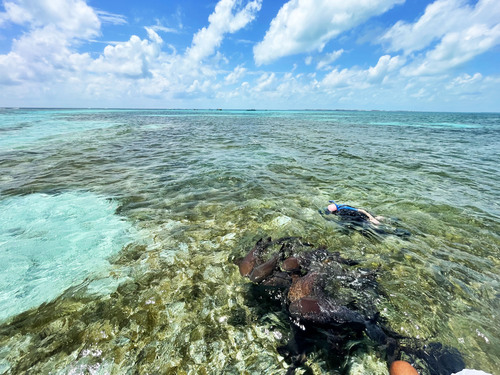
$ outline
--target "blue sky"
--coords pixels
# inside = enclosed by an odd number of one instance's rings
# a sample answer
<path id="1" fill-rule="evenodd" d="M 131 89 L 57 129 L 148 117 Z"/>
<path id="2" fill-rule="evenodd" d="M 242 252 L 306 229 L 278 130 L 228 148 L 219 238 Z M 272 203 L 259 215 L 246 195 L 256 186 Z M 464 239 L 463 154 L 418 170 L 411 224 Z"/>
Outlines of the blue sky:
<path id="1" fill-rule="evenodd" d="M 500 0 L 289 0 L 229 0 L 209 1 L 181 0 L 145 0 L 140 2 L 127 0 L 3 0 L 0 9 L 0 106 L 179 108 L 335 109 L 456 111 L 479 111 L 500 112 Z"/>

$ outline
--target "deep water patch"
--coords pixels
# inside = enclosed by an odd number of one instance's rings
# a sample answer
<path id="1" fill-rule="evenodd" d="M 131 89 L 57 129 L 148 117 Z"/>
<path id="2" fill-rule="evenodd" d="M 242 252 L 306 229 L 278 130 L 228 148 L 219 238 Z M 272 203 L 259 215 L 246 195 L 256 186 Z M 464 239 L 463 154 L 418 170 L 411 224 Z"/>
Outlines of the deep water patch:
<path id="1" fill-rule="evenodd" d="M 117 203 L 90 192 L 66 192 L 58 195 L 36 194 L 8 198 L 0 201 L 0 276 L 0 322 L 4 320 L 55 298 L 68 288 L 104 271 L 109 267 L 108 257 L 121 249 L 123 245 L 130 241 L 132 228 L 130 224 L 115 214 Z"/>

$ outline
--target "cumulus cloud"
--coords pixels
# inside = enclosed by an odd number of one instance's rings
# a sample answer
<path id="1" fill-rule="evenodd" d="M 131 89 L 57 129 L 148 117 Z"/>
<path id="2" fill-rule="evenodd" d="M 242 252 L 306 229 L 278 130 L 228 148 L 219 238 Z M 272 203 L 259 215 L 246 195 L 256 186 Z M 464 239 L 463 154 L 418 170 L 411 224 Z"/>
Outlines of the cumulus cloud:
<path id="1" fill-rule="evenodd" d="M 321 83 L 323 86 L 332 88 L 347 87 L 355 87 L 360 88 L 367 87 L 373 84 L 387 82 L 390 73 L 394 72 L 405 63 L 405 59 L 399 56 L 383 55 L 385 56 L 380 57 L 376 65 L 365 70 L 353 68 L 351 69 L 335 69 L 325 76 Z"/>
<path id="2" fill-rule="evenodd" d="M 233 33 L 244 27 L 255 18 L 256 14 L 261 9 L 262 0 L 254 0 L 247 3 L 247 5 L 233 14 L 234 7 L 239 3 L 237 0 L 220 0 L 217 4 L 214 11 L 209 17 L 209 26 L 201 29 L 198 33 L 194 35 L 192 45 L 187 51 L 187 55 L 192 62 L 199 62 L 214 53 L 216 48 L 221 44 L 224 34 L 229 33 Z"/>
<path id="3" fill-rule="evenodd" d="M 500 2 L 493 0 L 479 0 L 473 8 L 464 0 L 438 0 L 427 6 L 424 14 L 414 23 L 398 22 L 381 37 L 380 41 L 388 44 L 388 51 L 402 51 L 407 54 L 424 49 L 432 43 L 443 38 L 450 33 L 455 33 L 461 31 L 464 27 L 481 25 L 487 28 L 492 28 L 500 23 Z"/>
<path id="4" fill-rule="evenodd" d="M 321 83 L 324 86 L 332 88 L 337 88 L 342 87 L 353 86 L 357 77 L 358 77 L 362 74 L 359 72 L 347 69 L 347 68 L 341 70 L 337 69 L 332 70 L 329 74 L 325 76 Z"/>
<path id="5" fill-rule="evenodd" d="M 19 67 L 22 67 L 24 63 L 24 59 L 16 53 L 10 53 L 6 55 L 0 55 L 0 84 L 6 85 L 10 85 L 15 84 L 19 82 L 21 77 L 26 75 L 25 71 L 20 71 Z"/>
<path id="6" fill-rule="evenodd" d="M 25 80 L 42 81 L 54 76 L 54 72 L 63 69 L 69 71 L 77 70 L 88 60 L 88 54 L 79 54 L 69 48 L 82 40 L 97 36 L 100 31 L 101 23 L 96 13 L 83 0 L 19 0 L 4 2 L 5 11 L 2 17 L 4 23 L 11 23 L 26 26 L 29 31 L 13 41 L 11 51 L 5 55 L 0 55 L 0 70 L 4 71 L 1 78 L 4 83 L 16 84 Z"/>
<path id="7" fill-rule="evenodd" d="M 353 0 L 346 2 L 335 0 L 290 0 L 283 6 L 272 22 L 263 40 L 254 49 L 255 62 L 263 64 L 292 53 L 311 52 L 300 57 L 289 71 L 252 71 L 248 64 L 240 60 L 233 65 L 222 49 L 225 36 L 242 29 L 255 19 L 262 5 L 262 0 L 219 0 L 205 26 L 193 35 L 192 41 L 183 47 L 169 45 L 166 33 L 178 32 L 157 23 L 119 42 L 106 42 L 106 47 L 92 54 L 81 52 L 85 42 L 95 42 L 101 34 L 102 23 L 121 25 L 127 22 L 126 17 L 91 8 L 84 0 L 4 0 L 4 13 L 0 12 L 0 26 L 18 25 L 11 29 L 18 33 L 9 52 L 0 55 L 0 98 L 3 105 L 138 106 L 221 106 L 265 108 L 327 108 L 436 109 L 446 100 L 462 111 L 474 100 L 478 108 L 498 108 L 495 103 L 500 77 L 469 71 L 449 70 L 500 44 L 500 1 L 437 0 L 427 8 L 423 16 L 410 23 L 398 22 L 379 40 L 388 51 L 370 65 L 345 67 L 337 60 L 346 53 L 341 47 L 317 54 L 332 38 L 403 1 L 399 0 Z M 345 44 L 344 49 L 357 48 Z M 183 29 L 180 19 L 177 30 Z M 301 61 L 308 66 L 305 70 Z"/>
<path id="8" fill-rule="evenodd" d="M 13 46 L 11 52 L 6 55 L 0 55 L 0 70 L 5 70 L 6 75 L 4 79 L 13 83 L 18 83 L 26 80 L 43 81 L 48 79 L 57 78 L 55 72 L 58 71 L 73 71 L 81 69 L 86 64 L 85 60 L 89 58 L 88 54 L 79 54 L 72 51 L 69 47 L 69 43 L 64 32 L 53 26 L 48 26 L 43 28 L 34 30 L 13 41 Z"/>
<path id="9" fill-rule="evenodd" d="M 234 84 L 238 82 L 245 74 L 247 70 L 243 67 L 238 65 L 234 70 L 225 77 L 225 82 L 228 84 Z"/>
<path id="10" fill-rule="evenodd" d="M 272 73 L 265 73 L 260 76 L 254 89 L 255 92 L 270 91 L 274 91 L 275 88 L 278 82 L 275 72 Z"/>
<path id="11" fill-rule="evenodd" d="M 371 17 L 384 13 L 395 5 L 403 3 L 405 0 L 352 0 L 348 1 L 340 0 L 289 0 L 280 10 L 271 23 L 270 27 L 262 41 L 254 47 L 254 58 L 257 65 L 269 63 L 283 56 L 317 50 L 321 51 L 327 42 L 341 33 L 359 25 Z"/>
<path id="12" fill-rule="evenodd" d="M 175 30 L 165 28 L 159 24 L 151 27 L 145 27 L 148 37 L 144 39 L 134 34 L 127 41 L 110 43 L 96 59 L 87 53 L 78 53 L 77 48 L 81 41 L 90 40 L 100 35 L 101 22 L 120 24 L 126 23 L 125 17 L 92 8 L 83 0 L 10 0 L 4 2 L 5 12 L 0 14 L 0 22 L 22 25 L 28 30 L 12 42 L 11 52 L 0 56 L 0 83 L 5 84 L 19 84 L 36 81 L 53 82 L 68 80 L 87 82 L 93 93 L 100 92 L 96 87 L 118 87 L 117 79 L 132 80 L 136 82 L 136 92 L 143 91 L 150 95 L 158 95 L 167 91 L 173 92 L 206 90 L 208 83 L 217 76 L 217 63 L 225 61 L 223 56 L 217 51 L 226 33 L 233 33 L 244 27 L 253 20 L 261 5 L 262 0 L 249 0 L 244 3 L 239 0 L 220 0 L 209 18 L 209 24 L 194 35 L 192 43 L 184 54 L 179 54 L 172 46 L 170 53 L 162 51 L 163 41 L 156 31 L 171 32 Z M 228 76 L 227 83 L 236 80 L 244 74 L 245 68 L 237 67 L 233 73 Z M 207 57 L 211 57 L 210 63 L 198 64 Z M 105 80 L 111 80 L 114 84 L 108 85 Z M 142 85 L 147 86 L 147 90 L 142 90 Z"/>
<path id="13" fill-rule="evenodd" d="M 390 55 L 385 55 L 380 57 L 375 67 L 370 67 L 367 71 L 367 77 L 370 82 L 380 82 L 387 78 L 388 74 L 395 71 L 405 63 L 405 58 L 398 56 L 391 57 Z"/>
<path id="14" fill-rule="evenodd" d="M 90 63 L 89 70 L 97 74 L 107 74 L 121 78 L 130 79 L 132 84 L 137 86 L 136 91 L 151 97 L 160 97 L 164 95 L 180 98 L 208 97 L 221 86 L 217 81 L 217 77 L 220 72 L 217 65 L 228 62 L 218 50 L 226 33 L 233 33 L 244 27 L 253 20 L 261 5 L 261 0 L 248 1 L 244 4 L 237 0 L 220 0 L 215 7 L 214 12 L 209 16 L 208 25 L 193 35 L 191 46 L 182 54 L 177 53 L 176 49 L 172 47 L 170 54 L 162 50 L 163 40 L 155 31 L 175 32 L 175 30 L 165 28 L 159 24 L 145 28 L 148 34 L 148 39 L 142 39 L 137 36 L 132 36 L 128 41 L 106 46 L 102 55 Z M 223 82 L 229 85 L 237 82 L 245 73 L 246 69 L 238 65 L 233 71 L 226 76 Z"/>
<path id="15" fill-rule="evenodd" d="M 113 46 L 109 45 L 105 47 L 104 52 L 100 57 L 93 61 L 89 67 L 90 71 L 98 73 L 111 73 L 117 75 L 122 75 L 126 77 L 146 77 L 151 75 L 150 67 L 160 55 L 162 40 L 156 32 L 150 28 L 145 28 L 148 34 L 149 39 L 141 40 L 138 36 L 134 35 L 126 42 L 118 43 Z"/>
<path id="16" fill-rule="evenodd" d="M 415 54 L 413 63 L 405 69 L 403 73 L 409 75 L 423 75 L 442 73 L 472 59 L 478 55 L 500 44 L 500 3 L 496 0 L 479 0 L 473 8 L 463 0 L 437 0 L 426 8 L 425 13 L 414 23 L 398 22 L 381 37 L 380 41 L 387 44 L 388 51 L 403 51 L 405 55 Z"/>
<path id="17" fill-rule="evenodd" d="M 409 75 L 420 75 L 433 74 L 445 72 L 467 61 L 499 44 L 500 44 L 500 23 L 492 28 L 478 24 L 457 32 L 451 32 L 445 35 L 441 41 L 436 47 L 425 54 L 425 58 L 421 59 L 417 59 L 414 63 L 406 68 L 403 73 Z"/>
<path id="18" fill-rule="evenodd" d="M 94 10 L 90 7 L 82 0 L 16 0 L 16 1 L 4 1 L 5 12 L 1 18 L 4 23 L 9 22 L 21 25 L 29 25 L 31 29 L 42 29 L 50 26 L 53 29 L 64 32 L 67 38 L 88 38 L 96 36 L 99 32 L 100 26 L 99 18 Z"/>
<path id="19" fill-rule="evenodd" d="M 455 29 L 460 25 L 463 25 L 464 20 L 470 12 L 470 8 L 464 5 L 464 0 L 439 0 L 427 6 L 424 14 L 416 23 L 408 23 L 403 21 L 399 21 L 380 38 L 380 42 L 388 43 L 388 50 L 393 52 L 402 50 L 406 54 L 423 49 L 434 41 L 440 38 L 449 31 Z"/>

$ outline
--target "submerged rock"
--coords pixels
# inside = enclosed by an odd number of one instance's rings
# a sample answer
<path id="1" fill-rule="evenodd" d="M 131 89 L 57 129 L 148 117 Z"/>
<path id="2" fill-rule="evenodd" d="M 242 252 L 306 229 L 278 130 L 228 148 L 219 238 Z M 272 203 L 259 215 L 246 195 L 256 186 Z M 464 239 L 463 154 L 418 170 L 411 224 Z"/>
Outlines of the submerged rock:
<path id="1" fill-rule="evenodd" d="M 358 262 L 344 258 L 337 252 L 330 252 L 326 249 L 315 249 L 312 245 L 295 238 L 260 239 L 244 258 L 237 262 L 242 276 L 248 277 L 254 284 L 254 295 L 267 296 L 278 304 L 291 321 L 292 339 L 284 346 L 277 349 L 290 364 L 289 373 L 293 373 L 297 367 L 305 367 L 307 354 L 322 347 L 336 367 L 342 368 L 346 358 L 354 349 L 358 350 L 362 342 L 375 347 L 380 358 L 386 361 L 388 365 L 395 363 L 394 367 L 410 371 L 414 367 L 404 365 L 402 359 L 411 360 L 420 375 L 449 375 L 463 369 L 465 365 L 460 354 L 456 349 L 445 347 L 438 343 L 426 343 L 419 340 L 401 336 L 390 329 L 386 321 L 381 317 L 376 307 L 376 302 L 383 294 L 376 281 L 377 271 L 360 268 Z M 396 370 L 395 375 L 405 374 Z"/>

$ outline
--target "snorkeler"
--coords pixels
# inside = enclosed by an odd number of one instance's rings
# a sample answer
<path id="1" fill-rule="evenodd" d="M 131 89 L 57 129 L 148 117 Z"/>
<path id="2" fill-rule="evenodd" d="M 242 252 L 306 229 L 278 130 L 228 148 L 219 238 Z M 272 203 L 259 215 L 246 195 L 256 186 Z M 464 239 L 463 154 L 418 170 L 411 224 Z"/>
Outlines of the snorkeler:
<path id="1" fill-rule="evenodd" d="M 383 218 L 379 216 L 375 217 L 366 211 L 362 209 L 355 208 L 347 205 L 337 205 L 332 199 L 328 202 L 330 203 L 323 213 L 328 214 L 334 214 L 339 216 L 343 218 L 355 221 L 368 221 L 378 226 Z"/>

